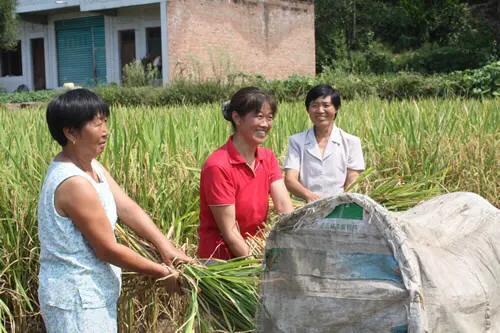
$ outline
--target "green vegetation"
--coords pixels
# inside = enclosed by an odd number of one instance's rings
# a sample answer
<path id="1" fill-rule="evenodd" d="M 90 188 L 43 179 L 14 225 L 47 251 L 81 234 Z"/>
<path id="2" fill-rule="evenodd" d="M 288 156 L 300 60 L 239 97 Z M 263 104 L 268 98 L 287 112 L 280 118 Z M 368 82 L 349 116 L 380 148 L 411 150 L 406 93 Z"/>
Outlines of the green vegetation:
<path id="1" fill-rule="evenodd" d="M 425 75 L 414 73 L 360 74 L 343 72 L 332 68 L 325 68 L 323 72 L 315 78 L 296 76 L 292 76 L 284 80 L 267 80 L 257 75 L 249 75 L 241 74 L 232 76 L 223 81 L 219 80 L 193 81 L 174 81 L 166 87 L 159 87 L 143 86 L 148 82 L 152 82 L 154 75 L 150 73 L 147 79 L 140 64 L 134 67 L 139 72 L 138 79 L 133 80 L 129 87 L 120 87 L 116 85 L 99 86 L 92 89 L 108 103 L 112 105 L 140 106 L 138 105 L 157 106 L 211 103 L 226 100 L 237 90 L 242 86 L 255 85 L 271 91 L 278 100 L 291 102 L 304 99 L 306 93 L 313 86 L 319 83 L 329 83 L 337 88 L 345 99 L 376 97 L 384 99 L 395 99 L 462 96 L 467 97 L 487 97 L 500 95 L 500 60 L 478 69 L 461 71 L 443 75 Z M 42 91 L 11 93 L 0 93 L 0 103 L 48 102 L 53 97 L 61 92 L 61 90 L 48 90 Z"/>
<path id="2" fill-rule="evenodd" d="M 478 68 L 500 58 L 500 23 L 499 18 L 500 8 L 497 1 L 487 0 L 476 0 L 472 1 L 458 0 L 436 1 L 410 0 L 345 0 L 341 1 L 315 0 L 316 18 L 316 43 L 317 69 L 319 73 L 327 67 L 349 72 L 362 73 L 387 73 L 401 71 L 424 73 L 447 73 L 459 70 Z"/>
<path id="3" fill-rule="evenodd" d="M 154 85 L 157 79 L 160 78 L 160 74 L 157 68 L 150 63 L 144 65 L 141 61 L 137 60 L 129 64 L 126 64 L 123 69 L 123 86 L 128 87 L 135 87 L 150 86 Z"/>
<path id="4" fill-rule="evenodd" d="M 0 91 L 0 104 L 5 103 L 16 103 L 39 102 L 47 102 L 57 95 L 61 94 L 64 90 L 41 90 L 37 91 L 21 92 L 8 93 Z"/>
<path id="5" fill-rule="evenodd" d="M 0 49 L 9 49 L 15 47 L 16 43 L 17 35 L 17 31 L 18 25 L 14 14 L 14 10 L 16 2 L 15 0 L 0 0 Z"/>
<path id="6" fill-rule="evenodd" d="M 339 126 L 361 138 L 368 169 L 349 190 L 366 194 L 392 210 L 403 210 L 440 193 L 456 191 L 471 191 L 481 195 L 498 207 L 498 164 L 500 89 L 499 6 L 494 0 L 469 1 L 347 0 L 342 1 L 316 0 L 317 78 L 292 76 L 284 80 L 267 80 L 261 76 L 244 74 L 217 75 L 211 80 L 192 79 L 173 82 L 166 87 L 153 87 L 160 75 L 155 68 L 138 62 L 127 66 L 124 71 L 124 87 L 111 85 L 92 88 L 110 104 L 114 105 L 110 122 L 111 136 L 101 160 L 125 189 L 153 218 L 170 239 L 194 256 L 197 242 L 199 169 L 208 154 L 227 140 L 231 128 L 220 116 L 219 105 L 241 86 L 256 85 L 272 92 L 281 103 L 274 127 L 266 144 L 283 160 L 289 135 L 305 129 L 309 123 L 302 101 L 307 91 L 317 83 L 328 83 L 340 90 L 345 101 L 339 115 Z M 62 90 L 52 90 L 6 94 L 0 91 L 0 244 L 0 332 L 39 332 L 42 326 L 37 303 L 37 282 L 39 246 L 37 235 L 36 210 L 38 193 L 49 162 L 59 149 L 47 133 L 44 109 L 30 109 L 11 112 L 3 107 L 4 103 L 47 102 Z M 129 272 L 125 272 L 119 308 L 120 332 L 160 332 L 167 331 L 200 332 L 253 330 L 262 244 L 253 239 L 256 258 L 223 262 L 207 268 L 197 264 L 185 266 L 181 273 L 187 291 L 185 295 L 168 295 L 159 283 Z M 0 48 L 15 47 L 16 22 L 12 14 L 15 0 L 0 0 Z M 116 231 L 119 240 L 147 257 L 158 260 L 150 245 L 120 227 Z"/>
<path id="7" fill-rule="evenodd" d="M 500 60 L 476 70 L 467 70 L 462 73 L 456 73 L 458 85 L 457 86 L 465 92 L 467 92 L 466 95 L 473 97 L 495 96 L 496 97 L 500 96 Z"/>
<path id="8" fill-rule="evenodd" d="M 347 101 L 342 108 L 338 119 L 340 127 L 361 137 L 367 164 L 370 168 L 353 190 L 367 194 L 390 209 L 406 209 L 419 201 L 447 191 L 470 191 L 478 193 L 499 207 L 497 160 L 498 156 L 500 99 L 433 99 L 394 101 L 366 98 Z M 108 146 L 100 159 L 134 199 L 150 213 L 156 223 L 174 242 L 183 246 L 189 254 L 194 255 L 198 217 L 198 194 L 199 168 L 209 153 L 226 141 L 231 126 L 222 119 L 217 103 L 194 106 L 186 105 L 166 108 L 138 107 L 114 107 L 110 121 L 111 135 Z M 0 331 L 37 332 L 40 326 L 36 294 L 39 247 L 36 226 L 36 209 L 38 192 L 49 162 L 59 149 L 50 137 L 45 123 L 45 111 L 40 109 L 14 111 L 0 110 L 0 212 Z M 199 294 L 169 298 L 161 288 L 142 288 L 133 275 L 126 273 L 120 307 L 120 326 L 122 332 L 153 331 L 165 326 L 178 328 L 184 322 L 187 309 L 193 313 L 202 313 L 204 306 Z M 282 103 L 267 144 L 282 161 L 286 152 L 287 136 L 306 128 L 309 123 L 302 103 Z M 203 270 L 187 273 L 201 278 L 197 287 L 203 288 Z M 118 234 L 122 242 L 133 245 L 126 231 Z M 198 308 L 193 308 L 192 296 L 197 296 Z"/>

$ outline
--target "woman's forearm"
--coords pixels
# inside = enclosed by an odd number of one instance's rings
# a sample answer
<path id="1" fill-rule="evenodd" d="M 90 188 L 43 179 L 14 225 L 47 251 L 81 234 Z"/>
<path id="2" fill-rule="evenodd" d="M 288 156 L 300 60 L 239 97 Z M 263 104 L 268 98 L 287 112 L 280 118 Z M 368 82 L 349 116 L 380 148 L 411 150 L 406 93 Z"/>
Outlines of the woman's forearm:
<path id="1" fill-rule="evenodd" d="M 239 232 L 232 232 L 226 235 L 222 235 L 225 243 L 233 255 L 233 256 L 238 257 L 242 257 L 247 256 L 251 253 L 249 253 L 249 248 L 244 239 Z"/>
<path id="2" fill-rule="evenodd" d="M 211 211 L 218 228 L 226 245 L 235 257 L 240 257 L 249 255 L 249 248 L 240 232 L 237 220 L 236 219 L 235 205 L 223 205 L 221 206 L 210 206 Z"/>
<path id="3" fill-rule="evenodd" d="M 320 198 L 317 194 L 311 191 L 305 187 L 296 179 L 292 179 L 286 178 L 285 181 L 286 186 L 289 191 L 294 195 L 309 202 L 316 200 Z"/>
<path id="4" fill-rule="evenodd" d="M 122 268 L 132 271 L 151 276 L 155 278 L 163 278 L 171 273 L 170 269 L 166 266 L 152 261 L 141 256 L 127 247 L 118 243 L 113 244 L 96 252 L 96 256 L 101 260 Z"/>
<path id="5" fill-rule="evenodd" d="M 123 209 L 122 213 L 120 217 L 122 222 L 132 229 L 136 234 L 152 243 L 158 249 L 167 247 L 168 248 L 173 248 L 173 246 L 167 239 L 158 227 L 154 223 L 148 215 L 134 202 L 130 199 L 131 201 L 127 207 L 128 208 Z"/>
<path id="6" fill-rule="evenodd" d="M 182 251 L 176 248 L 172 242 L 168 240 L 166 236 L 162 232 L 153 222 L 149 216 L 134 202 L 134 205 L 131 205 L 132 208 L 124 222 L 126 224 L 140 236 L 153 244 L 159 252 L 164 262 L 168 264 L 176 264 L 182 262 L 189 262 L 193 260 Z"/>
<path id="7" fill-rule="evenodd" d="M 294 209 L 287 189 L 282 179 L 274 181 L 271 185 L 271 189 L 270 190 L 275 210 L 280 214 L 286 214 L 291 213 Z"/>
<path id="8" fill-rule="evenodd" d="M 354 183 L 361 173 L 361 171 L 354 170 L 350 169 L 347 170 L 346 180 L 344 185 L 344 189 L 346 189 Z"/>
<path id="9" fill-rule="evenodd" d="M 162 250 L 175 251 L 174 246 L 170 243 L 144 210 L 133 200 L 126 194 L 107 171 L 105 171 L 107 179 L 109 183 L 117 205 L 118 216 L 122 222 L 133 230 L 136 234 L 152 243 L 157 249 Z"/>

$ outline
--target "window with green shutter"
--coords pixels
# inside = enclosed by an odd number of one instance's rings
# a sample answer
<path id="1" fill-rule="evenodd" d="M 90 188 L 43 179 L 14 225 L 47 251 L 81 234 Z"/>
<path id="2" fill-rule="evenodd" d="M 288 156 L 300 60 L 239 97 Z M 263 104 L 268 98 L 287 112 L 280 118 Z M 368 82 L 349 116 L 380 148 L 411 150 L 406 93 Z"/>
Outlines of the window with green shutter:
<path id="1" fill-rule="evenodd" d="M 55 21 L 57 57 L 58 79 L 59 86 L 61 86 L 66 82 L 72 82 L 79 85 L 92 86 L 101 83 L 106 83 L 106 60 L 105 51 L 104 20 L 104 16 L 94 16 L 65 20 Z"/>

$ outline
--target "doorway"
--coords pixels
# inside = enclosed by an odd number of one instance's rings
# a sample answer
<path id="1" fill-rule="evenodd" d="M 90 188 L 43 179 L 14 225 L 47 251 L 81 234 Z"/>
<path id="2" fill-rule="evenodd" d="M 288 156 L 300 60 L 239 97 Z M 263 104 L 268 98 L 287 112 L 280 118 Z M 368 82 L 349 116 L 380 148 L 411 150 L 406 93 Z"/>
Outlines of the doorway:
<path id="1" fill-rule="evenodd" d="M 119 32 L 119 38 L 120 60 L 120 69 L 123 77 L 123 70 L 124 66 L 133 62 L 136 58 L 135 30 L 124 30 Z"/>
<path id="2" fill-rule="evenodd" d="M 36 38 L 31 40 L 31 53 L 32 57 L 33 79 L 33 86 L 34 90 L 42 90 L 46 89 L 45 65 L 44 38 Z"/>

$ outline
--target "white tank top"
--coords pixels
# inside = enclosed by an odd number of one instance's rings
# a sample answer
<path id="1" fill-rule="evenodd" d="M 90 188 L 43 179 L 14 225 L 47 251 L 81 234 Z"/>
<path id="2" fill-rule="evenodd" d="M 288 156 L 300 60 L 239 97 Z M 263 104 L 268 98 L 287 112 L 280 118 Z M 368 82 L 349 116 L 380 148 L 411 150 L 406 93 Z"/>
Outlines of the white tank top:
<path id="1" fill-rule="evenodd" d="M 62 216 L 56 210 L 54 204 L 54 195 L 56 190 L 61 183 L 70 177 L 79 176 L 88 180 L 96 190 L 110 224 L 114 230 L 117 219 L 116 204 L 102 168 L 98 162 L 93 159 L 92 167 L 100 179 L 100 183 L 96 181 L 73 163 L 69 162 L 53 161 L 49 166 L 40 194 L 38 206 L 38 234 L 40 242 L 39 302 L 64 309 L 72 309 L 79 297 L 84 308 L 98 308 L 117 302 L 121 286 L 121 269 L 98 259 L 86 239 L 70 219 Z"/>

